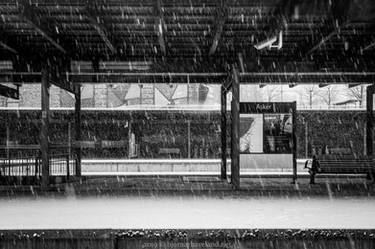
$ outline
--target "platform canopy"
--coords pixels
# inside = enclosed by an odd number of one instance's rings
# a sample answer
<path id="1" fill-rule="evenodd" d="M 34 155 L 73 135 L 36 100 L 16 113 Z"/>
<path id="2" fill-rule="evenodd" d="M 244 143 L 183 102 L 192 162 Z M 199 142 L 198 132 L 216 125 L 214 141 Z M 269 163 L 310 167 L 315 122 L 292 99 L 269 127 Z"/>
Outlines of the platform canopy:
<path id="1" fill-rule="evenodd" d="M 226 74 L 229 64 L 238 63 L 241 74 L 241 83 L 322 83 L 373 83 L 373 76 L 375 43 L 375 2 L 371 0 L 356 1 L 344 0 L 226 0 L 123 0 L 3 0 L 0 4 L 0 60 L 9 60 L 13 62 L 13 72 L 40 72 L 41 65 L 48 59 L 55 65 L 59 65 L 58 70 L 62 73 L 73 71 L 71 65 L 78 65 L 82 61 L 91 62 L 84 67 L 78 67 L 80 73 L 114 71 L 160 73 L 178 72 L 185 73 L 213 73 Z M 98 80 L 92 80 L 91 74 L 84 75 L 64 77 L 70 81 L 85 82 L 108 82 L 119 81 L 119 75 L 102 77 L 98 74 Z M 17 76 L 1 72 L 0 77 L 3 81 L 31 82 L 40 80 L 29 75 Z M 155 80 L 144 74 L 135 75 L 138 81 L 149 80 L 157 82 L 165 80 Z M 175 78 L 170 81 L 187 81 L 187 75 L 181 75 L 180 79 Z M 220 75 L 219 79 L 212 79 L 214 83 L 221 80 Z M 287 74 L 277 75 L 280 71 Z M 304 75 L 306 71 L 312 75 Z M 200 75 L 206 77 L 212 75 Z"/>

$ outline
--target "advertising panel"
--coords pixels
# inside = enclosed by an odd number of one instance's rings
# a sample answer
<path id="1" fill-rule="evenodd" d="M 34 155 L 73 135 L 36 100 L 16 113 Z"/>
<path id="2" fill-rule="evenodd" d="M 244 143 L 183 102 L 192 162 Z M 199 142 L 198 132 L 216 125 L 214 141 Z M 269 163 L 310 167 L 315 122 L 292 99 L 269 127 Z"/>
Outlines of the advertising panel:
<path id="1" fill-rule="evenodd" d="M 293 153 L 293 126 L 292 105 L 289 103 L 269 103 L 255 102 L 253 103 L 240 103 L 240 129 L 239 133 L 240 137 L 240 153 L 243 154 L 259 153 L 272 154 L 289 154 Z"/>
<path id="2" fill-rule="evenodd" d="M 263 153 L 263 114 L 240 114 L 240 130 L 239 134 L 240 138 L 240 153 L 244 154 L 253 153 Z"/>
<path id="3" fill-rule="evenodd" d="M 292 135 L 293 131 L 292 116 L 291 114 L 264 114 L 264 153 L 292 153 Z"/>

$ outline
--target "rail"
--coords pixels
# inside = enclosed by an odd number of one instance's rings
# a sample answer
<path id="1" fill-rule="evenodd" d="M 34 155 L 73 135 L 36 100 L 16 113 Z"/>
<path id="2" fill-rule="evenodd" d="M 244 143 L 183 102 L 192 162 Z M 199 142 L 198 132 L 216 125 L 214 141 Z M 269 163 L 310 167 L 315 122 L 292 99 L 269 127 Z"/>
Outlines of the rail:
<path id="1" fill-rule="evenodd" d="M 27 176 L 42 177 L 42 158 L 38 155 L 39 156 L 27 157 L 23 157 L 8 159 L 0 159 L 0 176 L 5 177 L 29 177 Z M 49 168 L 50 176 L 65 176 L 68 178 L 76 174 L 76 158 L 71 156 L 68 154 L 56 154 L 50 156 L 49 164 Z"/>

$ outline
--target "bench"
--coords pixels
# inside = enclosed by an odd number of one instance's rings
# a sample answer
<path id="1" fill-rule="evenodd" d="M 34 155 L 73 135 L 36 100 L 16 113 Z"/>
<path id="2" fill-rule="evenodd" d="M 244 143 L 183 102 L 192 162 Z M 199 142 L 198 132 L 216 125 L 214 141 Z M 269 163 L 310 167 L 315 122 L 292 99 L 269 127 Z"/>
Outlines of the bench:
<path id="1" fill-rule="evenodd" d="M 178 148 L 160 148 L 159 150 L 159 154 L 164 155 L 162 154 L 171 156 L 173 155 L 178 156 L 180 155 L 180 149 Z"/>
<path id="2" fill-rule="evenodd" d="M 309 170 L 310 176 L 310 183 L 315 183 L 315 175 L 318 174 L 366 174 L 370 178 L 374 179 L 375 175 L 375 168 L 373 158 L 365 156 L 357 157 L 352 154 L 326 154 L 324 155 L 319 155 L 314 158 L 312 163 L 316 165 L 314 168 L 314 166 Z"/>

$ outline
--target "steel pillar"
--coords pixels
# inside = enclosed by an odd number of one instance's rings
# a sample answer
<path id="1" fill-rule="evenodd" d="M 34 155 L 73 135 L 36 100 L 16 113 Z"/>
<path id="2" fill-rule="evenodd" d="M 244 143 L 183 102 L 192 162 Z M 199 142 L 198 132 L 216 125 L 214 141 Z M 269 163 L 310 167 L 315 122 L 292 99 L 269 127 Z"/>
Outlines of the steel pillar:
<path id="1" fill-rule="evenodd" d="M 50 174 L 49 167 L 50 156 L 49 145 L 49 126 L 50 104 L 50 86 L 49 77 L 50 79 L 49 65 L 47 64 L 42 67 L 41 73 L 41 105 L 42 109 L 41 126 L 40 141 L 40 145 L 42 161 L 42 186 L 46 188 L 49 184 L 49 178 Z"/>
<path id="2" fill-rule="evenodd" d="M 236 66 L 232 66 L 232 91 L 231 114 L 232 125 L 231 140 L 231 182 L 236 190 L 240 189 L 240 169 L 239 138 L 239 111 L 240 93 L 239 95 L 240 85 L 239 74 Z"/>
<path id="3" fill-rule="evenodd" d="M 75 100 L 75 114 L 74 112 L 75 118 L 75 145 L 76 165 L 76 176 L 81 176 L 81 90 L 80 85 L 76 85 Z"/>
<path id="4" fill-rule="evenodd" d="M 227 91 L 224 85 L 222 85 L 221 88 L 221 179 L 227 179 L 227 152 L 226 154 L 227 148 Z"/>
<path id="5" fill-rule="evenodd" d="M 372 85 L 367 87 L 366 92 L 366 98 L 367 102 L 366 107 L 367 112 L 366 117 L 366 141 L 367 153 L 368 157 L 373 155 L 373 95 L 375 92 L 375 85 Z"/>

